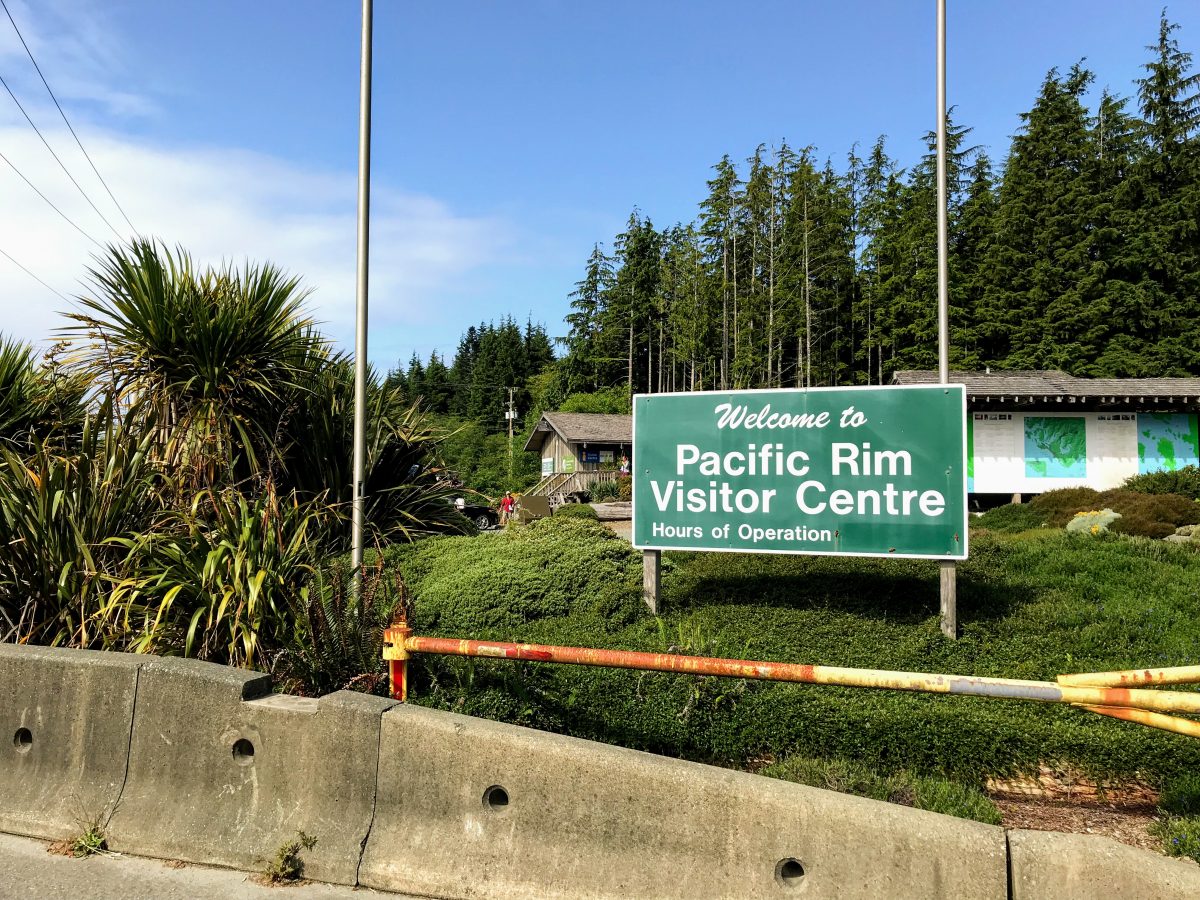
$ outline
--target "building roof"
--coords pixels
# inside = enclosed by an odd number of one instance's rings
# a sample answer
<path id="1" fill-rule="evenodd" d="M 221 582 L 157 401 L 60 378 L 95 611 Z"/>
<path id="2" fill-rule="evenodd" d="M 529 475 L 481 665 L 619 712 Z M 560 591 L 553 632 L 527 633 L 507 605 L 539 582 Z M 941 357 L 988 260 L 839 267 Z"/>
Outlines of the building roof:
<path id="1" fill-rule="evenodd" d="M 969 398 L 1056 398 L 1067 397 L 1112 402 L 1149 398 L 1160 401 L 1169 399 L 1200 400 L 1200 378 L 1118 378 L 1100 379 L 1078 378 L 1059 370 L 1014 370 L 1010 371 L 950 371 L 950 383 L 964 384 Z M 937 372 L 926 370 L 909 370 L 893 373 L 892 384 L 937 384 Z"/>
<path id="2" fill-rule="evenodd" d="M 539 449 L 547 436 L 552 430 L 569 443 L 632 444 L 632 419 L 631 415 L 548 412 L 543 414 L 524 449 L 530 451 Z"/>

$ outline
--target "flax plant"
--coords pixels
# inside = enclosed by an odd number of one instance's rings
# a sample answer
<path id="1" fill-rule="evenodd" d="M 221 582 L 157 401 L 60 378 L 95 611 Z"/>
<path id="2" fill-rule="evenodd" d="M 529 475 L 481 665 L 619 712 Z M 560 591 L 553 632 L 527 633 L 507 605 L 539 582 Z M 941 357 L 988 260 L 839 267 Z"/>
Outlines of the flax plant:
<path id="1" fill-rule="evenodd" d="M 17 641 L 103 648 L 122 641 L 102 612 L 112 579 L 120 573 L 123 554 L 108 539 L 146 530 L 160 507 L 166 481 L 149 456 L 150 435 L 112 417 L 113 403 L 104 400 L 95 414 L 86 417 L 78 448 L 65 449 L 47 440 L 38 440 L 28 455 L 0 445 L 0 628 Z"/>
<path id="2" fill-rule="evenodd" d="M 137 652 L 176 654 L 248 667 L 261 664 L 263 654 L 288 642 L 290 628 L 289 605 L 321 560 L 321 534 L 339 512 L 320 501 L 303 503 L 293 495 L 280 497 L 270 488 L 252 498 L 234 490 L 201 490 L 186 510 L 170 511 L 155 529 L 113 541 L 128 552 L 123 564 L 131 574 L 116 584 L 104 612 L 134 637 L 129 648 Z"/>

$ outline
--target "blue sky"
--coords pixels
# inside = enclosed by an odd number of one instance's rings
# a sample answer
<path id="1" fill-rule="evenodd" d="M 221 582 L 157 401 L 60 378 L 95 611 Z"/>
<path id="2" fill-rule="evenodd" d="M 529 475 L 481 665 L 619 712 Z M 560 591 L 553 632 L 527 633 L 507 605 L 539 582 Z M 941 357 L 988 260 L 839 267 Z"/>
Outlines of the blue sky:
<path id="1" fill-rule="evenodd" d="M 508 314 L 544 321 L 551 335 L 561 334 L 567 299 L 594 241 L 609 243 L 635 205 L 660 225 L 693 219 L 712 165 L 725 153 L 741 161 L 761 143 L 813 144 L 840 167 L 849 148 L 886 133 L 891 154 L 907 165 L 923 151 L 922 134 L 934 126 L 934 2 L 566 2 L 407 2 L 376 0 L 371 358 L 381 367 L 436 348 L 450 356 L 466 325 Z M 331 336 L 348 347 L 352 337 L 359 5 L 351 0 L 204 0 L 6 0 L 73 122 L 139 230 L 191 248 L 202 260 L 270 258 L 302 276 L 313 289 L 312 308 Z M 1062 0 L 1058 2 L 951 0 L 949 14 L 949 100 L 997 161 L 1049 68 L 1087 59 L 1100 87 L 1129 95 L 1156 32 L 1160 4 L 1135 0 Z M 0 247 L 67 296 L 83 293 L 91 247 L 8 170 L 0 165 Z M 0 149 L 87 231 L 103 241 L 105 227 L 53 163 L 5 94 L 0 94 Z M 0 16 L 0 71 L 99 206 L 106 200 L 48 102 L 5 17 Z M 46 338 L 65 302 L 0 257 L 0 331 L 31 339 Z M 1178 2 L 1168 8 L 1184 48 L 1200 50 L 1200 4 Z"/>

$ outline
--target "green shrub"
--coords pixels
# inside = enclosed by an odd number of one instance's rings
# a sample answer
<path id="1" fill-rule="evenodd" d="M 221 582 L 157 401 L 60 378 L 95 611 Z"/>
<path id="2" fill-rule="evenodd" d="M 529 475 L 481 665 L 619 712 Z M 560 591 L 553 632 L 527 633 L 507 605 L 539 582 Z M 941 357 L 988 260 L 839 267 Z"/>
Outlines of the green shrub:
<path id="1" fill-rule="evenodd" d="M 572 503 L 560 505 L 554 512 L 554 515 L 558 517 L 585 519 L 594 521 L 598 519 L 597 513 L 590 504 Z"/>
<path id="2" fill-rule="evenodd" d="M 1171 816 L 1152 824 L 1151 833 L 1160 839 L 1165 853 L 1174 857 L 1187 857 L 1200 863 L 1200 816 Z"/>
<path id="3" fill-rule="evenodd" d="M 286 692 L 317 696 L 345 689 L 355 689 L 368 693 L 381 693 L 386 683 L 386 667 L 381 655 L 382 634 L 396 605 L 406 600 L 405 587 L 395 571 L 385 573 L 380 565 L 364 566 L 357 591 L 353 588 L 354 574 L 349 558 L 341 558 L 319 569 L 295 597 L 287 598 L 294 626 L 287 635 L 285 647 L 273 658 L 271 669 Z"/>
<path id="4" fill-rule="evenodd" d="M 1047 525 L 1056 528 L 1064 528 L 1077 511 L 1097 509 L 1101 504 L 1099 500 L 1100 494 L 1092 488 L 1077 487 L 1054 490 L 1039 495 L 1030 502 L 1030 507 L 1042 515 Z"/>
<path id="5" fill-rule="evenodd" d="M 574 393 L 569 395 L 559 404 L 558 411 L 563 412 L 605 414 L 630 414 L 631 405 L 629 389 L 620 385 L 600 389 L 592 393 Z"/>
<path id="6" fill-rule="evenodd" d="M 1200 628 L 1194 601 L 1200 587 L 1200 555 L 1187 546 L 1113 539 L 1081 541 L 1054 528 L 1009 537 L 983 532 L 972 536 L 971 557 L 958 565 L 960 640 L 948 642 L 938 632 L 938 564 L 922 560 L 695 553 L 664 554 L 663 615 L 650 619 L 640 603 L 640 567 L 636 552 L 595 523 L 550 517 L 518 532 L 440 539 L 388 552 L 418 597 L 418 632 L 651 652 L 697 652 L 707 655 L 904 671 L 957 673 L 1052 681 L 1059 673 L 1197 664 Z M 900 770 L 977 785 L 982 775 L 1006 775 L 1061 761 L 1095 777 L 1160 779 L 1175 772 L 1200 770 L 1200 744 L 1176 735 L 1118 724 L 1078 709 L 1050 705 L 577 667 L 419 657 L 412 668 L 413 701 L 694 760 L 739 765 L 766 755 L 851 758 L 884 773 Z M 546 605 L 508 589 L 545 573 Z M 596 614 L 597 600 L 619 583 L 621 592 L 609 611 Z"/>
<path id="7" fill-rule="evenodd" d="M 641 599 L 641 557 L 629 544 L 598 522 L 557 514 L 523 528 L 485 534 L 472 538 L 445 538 L 410 546 L 393 547 L 384 553 L 387 566 L 398 566 L 415 597 L 415 614 L 418 627 L 469 636 L 510 634 L 516 627 L 552 617 L 587 617 L 617 624 L 632 622 L 645 612 Z"/>
<path id="8" fill-rule="evenodd" d="M 150 528 L 159 513 L 167 481 L 150 459 L 153 429 L 140 434 L 135 422 L 116 420 L 114 402 L 105 399 L 94 415 L 87 416 L 78 444 L 69 451 L 50 441 L 40 441 L 24 455 L 0 445 L 0 640 L 101 648 L 121 648 L 125 623 L 104 613 L 110 585 L 125 573 L 124 550 L 112 540 Z"/>
<path id="9" fill-rule="evenodd" d="M 271 489 L 252 498 L 233 490 L 199 492 L 188 510 L 168 512 L 157 528 L 114 541 L 128 551 L 124 565 L 130 574 L 115 585 L 107 603 L 107 617 L 125 622 L 133 651 L 172 653 L 248 668 L 264 664 L 271 653 L 285 645 L 294 631 L 291 603 L 300 594 L 321 556 L 318 537 L 336 513 L 322 502 L 302 503 L 293 495 L 279 497 Z"/>
<path id="10" fill-rule="evenodd" d="M 1008 504 L 991 509 L 971 521 L 974 525 L 996 531 L 1010 533 L 1019 532 L 1042 527 L 1046 524 L 1046 516 L 1030 504 Z"/>
<path id="11" fill-rule="evenodd" d="M 977 787 L 966 785 L 935 776 L 916 776 L 904 771 L 889 775 L 881 775 L 858 762 L 841 759 L 824 760 L 801 757 L 791 757 L 763 769 L 761 774 L 825 789 L 918 808 L 992 824 L 1000 824 L 1002 818 L 993 802 Z"/>
<path id="12" fill-rule="evenodd" d="M 620 501 L 628 502 L 632 500 L 632 476 L 621 476 L 618 480 L 618 497 Z"/>
<path id="13" fill-rule="evenodd" d="M 1190 465 L 1171 471 L 1163 471 L 1141 474 L 1130 477 L 1122 485 L 1123 490 L 1149 494 L 1178 494 L 1193 500 L 1200 500 L 1200 467 Z"/>
<path id="14" fill-rule="evenodd" d="M 1029 503 L 999 507 L 989 511 L 976 520 L 977 525 L 996 531 L 1017 532 L 1045 525 L 1054 528 L 1063 528 L 1069 525 L 1078 513 L 1108 509 L 1121 517 L 1108 525 L 1108 529 L 1116 533 L 1156 538 L 1161 538 L 1173 533 L 1179 525 L 1200 523 L 1200 504 L 1180 495 L 1165 493 L 1152 494 L 1116 489 L 1100 493 L 1088 487 L 1053 490 L 1039 495 Z M 1077 530 L 1083 526 L 1076 525 L 1070 530 Z"/>
<path id="15" fill-rule="evenodd" d="M 620 489 L 616 481 L 612 480 L 595 482 L 591 488 L 592 497 L 594 502 L 602 502 L 619 499 Z"/>
<path id="16" fill-rule="evenodd" d="M 1178 526 L 1200 523 L 1200 505 L 1184 496 L 1173 494 L 1147 494 L 1119 489 L 1103 492 L 1097 502 L 1120 513 L 1122 518 L 1110 526 L 1113 532 L 1161 539 L 1174 532 Z"/>
<path id="17" fill-rule="evenodd" d="M 1160 797 L 1159 806 L 1163 811 L 1176 816 L 1200 816 L 1200 773 L 1184 773 L 1168 780 L 1164 786 Z"/>

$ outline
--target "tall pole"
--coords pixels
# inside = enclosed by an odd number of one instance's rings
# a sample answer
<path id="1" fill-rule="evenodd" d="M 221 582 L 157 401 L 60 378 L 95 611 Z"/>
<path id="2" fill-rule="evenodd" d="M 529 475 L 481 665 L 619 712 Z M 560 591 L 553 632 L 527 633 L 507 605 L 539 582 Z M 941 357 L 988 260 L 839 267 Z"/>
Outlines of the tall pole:
<path id="1" fill-rule="evenodd" d="M 948 212 L 946 146 L 946 0 L 937 0 L 937 180 L 938 306 L 939 382 L 946 385 L 949 381 L 948 341 Z"/>
<path id="2" fill-rule="evenodd" d="M 508 427 L 508 475 L 511 482 L 513 476 L 514 456 L 514 422 L 515 418 L 514 401 L 514 396 L 515 388 L 509 387 L 508 409 L 506 415 Z"/>
<path id="3" fill-rule="evenodd" d="M 365 513 L 365 471 L 368 306 L 370 168 L 373 0 L 362 0 L 359 139 L 357 261 L 356 306 L 355 385 L 353 442 L 352 565 L 357 574 L 363 563 L 363 537 Z"/>
<path id="4" fill-rule="evenodd" d="M 937 0 L 937 207 L 939 384 L 949 384 L 948 275 L 948 215 L 946 123 L 947 106 L 946 97 L 946 0 Z M 941 630 L 952 639 L 957 637 L 956 568 L 954 561 L 943 560 L 940 564 L 940 596 Z"/>

